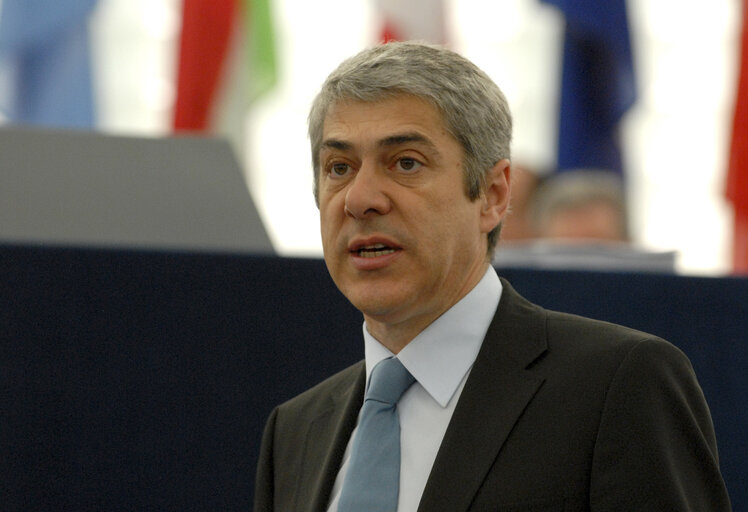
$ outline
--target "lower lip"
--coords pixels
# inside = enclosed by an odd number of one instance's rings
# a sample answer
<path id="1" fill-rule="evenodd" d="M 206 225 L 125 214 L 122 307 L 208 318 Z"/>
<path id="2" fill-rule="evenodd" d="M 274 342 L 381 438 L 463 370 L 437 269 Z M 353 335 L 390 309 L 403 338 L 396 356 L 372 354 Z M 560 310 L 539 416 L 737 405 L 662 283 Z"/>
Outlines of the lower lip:
<path id="1" fill-rule="evenodd" d="M 391 253 L 374 257 L 362 257 L 355 253 L 350 253 L 352 262 L 354 267 L 359 270 L 374 270 L 383 268 L 389 266 L 401 254 L 401 250 L 399 249 Z"/>

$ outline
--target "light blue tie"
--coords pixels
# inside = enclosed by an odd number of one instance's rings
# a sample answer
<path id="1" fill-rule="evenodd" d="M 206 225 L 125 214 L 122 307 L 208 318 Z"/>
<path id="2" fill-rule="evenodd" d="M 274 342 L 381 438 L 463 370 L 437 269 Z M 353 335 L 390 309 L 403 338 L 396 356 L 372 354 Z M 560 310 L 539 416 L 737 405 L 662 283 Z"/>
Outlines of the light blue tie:
<path id="1" fill-rule="evenodd" d="M 357 433 L 354 440 L 348 468 L 342 489 L 337 512 L 393 512 L 397 510 L 399 487 L 400 457 L 400 429 L 397 402 L 405 391 L 414 383 L 415 379 L 397 358 L 389 358 L 378 363 L 372 371 L 369 386 L 362 409 Z"/>

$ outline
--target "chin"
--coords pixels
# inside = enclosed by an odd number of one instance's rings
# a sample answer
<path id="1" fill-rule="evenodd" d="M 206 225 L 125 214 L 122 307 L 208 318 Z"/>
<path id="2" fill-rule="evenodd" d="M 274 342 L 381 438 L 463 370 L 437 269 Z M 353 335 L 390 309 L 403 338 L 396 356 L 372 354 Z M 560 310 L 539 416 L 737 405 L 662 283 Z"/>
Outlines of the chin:
<path id="1" fill-rule="evenodd" d="M 389 290 L 377 290 L 377 286 L 365 286 L 352 290 L 348 293 L 344 293 L 351 303 L 360 311 L 364 314 L 371 317 L 386 317 L 404 303 L 406 297 L 390 288 Z"/>

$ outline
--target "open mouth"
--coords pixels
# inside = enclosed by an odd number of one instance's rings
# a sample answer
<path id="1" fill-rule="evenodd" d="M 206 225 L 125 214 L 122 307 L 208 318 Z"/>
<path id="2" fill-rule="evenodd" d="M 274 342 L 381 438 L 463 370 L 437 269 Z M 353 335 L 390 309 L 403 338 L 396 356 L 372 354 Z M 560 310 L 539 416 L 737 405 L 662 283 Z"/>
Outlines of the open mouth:
<path id="1" fill-rule="evenodd" d="M 391 247 L 382 244 L 378 244 L 366 245 L 359 247 L 357 250 L 351 251 L 356 255 L 360 257 L 367 258 L 373 258 L 382 256 L 394 253 L 397 250 Z"/>

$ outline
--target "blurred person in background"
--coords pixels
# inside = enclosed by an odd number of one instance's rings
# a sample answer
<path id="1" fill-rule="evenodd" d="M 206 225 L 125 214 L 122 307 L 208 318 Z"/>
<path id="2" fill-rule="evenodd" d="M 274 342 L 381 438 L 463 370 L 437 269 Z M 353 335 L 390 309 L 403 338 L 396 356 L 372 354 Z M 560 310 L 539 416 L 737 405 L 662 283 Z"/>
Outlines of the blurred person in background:
<path id="1" fill-rule="evenodd" d="M 580 169 L 553 174 L 544 180 L 529 199 L 527 209 L 535 236 L 539 238 L 559 240 L 588 242 L 593 241 L 629 243 L 630 239 L 628 229 L 627 210 L 623 182 L 617 174 L 609 171 L 589 169 Z"/>
<path id="2" fill-rule="evenodd" d="M 544 175 L 523 167 L 513 183 L 521 185 L 517 194 L 513 192 L 510 211 L 505 222 L 508 229 L 502 232 L 502 247 L 495 255 L 493 263 L 500 267 L 652 272 L 675 273 L 676 255 L 675 251 L 654 251 L 635 245 L 630 235 L 628 213 L 624 182 L 617 173 L 602 169 L 576 169 Z"/>

